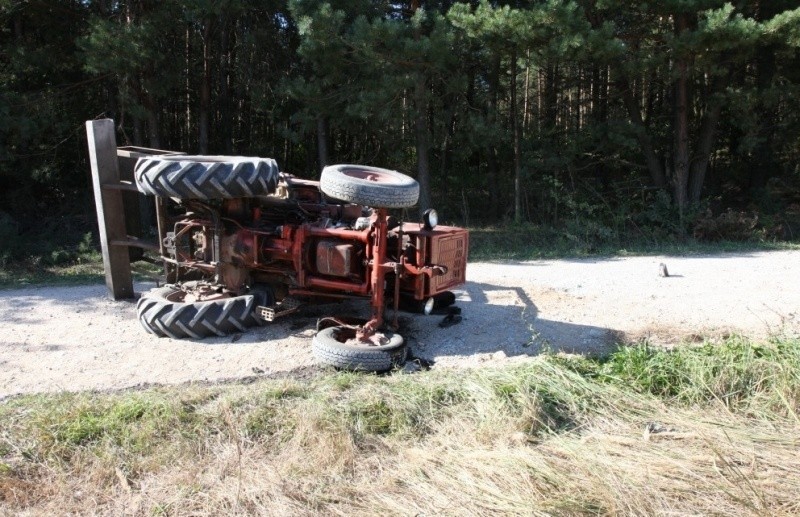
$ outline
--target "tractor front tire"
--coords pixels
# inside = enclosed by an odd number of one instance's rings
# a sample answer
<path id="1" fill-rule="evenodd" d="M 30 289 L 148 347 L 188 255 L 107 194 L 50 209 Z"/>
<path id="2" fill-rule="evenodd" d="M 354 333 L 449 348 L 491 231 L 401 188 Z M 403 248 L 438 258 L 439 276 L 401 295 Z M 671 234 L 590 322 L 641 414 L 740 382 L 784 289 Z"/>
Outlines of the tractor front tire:
<path id="1" fill-rule="evenodd" d="M 377 208 L 405 208 L 415 206 L 419 197 L 419 185 L 417 181 L 410 177 L 397 171 L 361 165 L 352 165 L 344 164 L 328 166 L 323 169 L 320 179 L 320 189 L 324 194 L 339 200 L 361 205 Z"/>
<path id="2" fill-rule="evenodd" d="M 276 160 L 263 158 L 224 156 L 201 156 L 158 155 L 140 158 L 137 162 L 134 171 L 135 182 L 139 191 L 146 194 L 177 199 L 228 199 L 270 194 L 274 192 L 278 182 L 279 169 Z"/>
<path id="3" fill-rule="evenodd" d="M 136 304 L 137 316 L 141 324 L 147 331 L 160 337 L 168 337 L 176 339 L 187 338 L 199 339 L 210 336 L 224 336 L 232 333 L 245 331 L 247 328 L 258 324 L 254 311 L 258 298 L 251 294 L 213 300 L 188 303 L 183 301 L 183 292 L 176 287 L 168 285 L 145 292 Z"/>
<path id="4" fill-rule="evenodd" d="M 407 347 L 401 335 L 390 332 L 383 332 L 387 343 L 380 345 L 357 344 L 350 342 L 342 342 L 342 336 L 345 331 L 342 327 L 329 327 L 321 330 L 314 336 L 312 343 L 312 351 L 319 362 L 339 369 L 372 372 L 383 372 L 402 365 L 405 361 L 407 356 Z"/>

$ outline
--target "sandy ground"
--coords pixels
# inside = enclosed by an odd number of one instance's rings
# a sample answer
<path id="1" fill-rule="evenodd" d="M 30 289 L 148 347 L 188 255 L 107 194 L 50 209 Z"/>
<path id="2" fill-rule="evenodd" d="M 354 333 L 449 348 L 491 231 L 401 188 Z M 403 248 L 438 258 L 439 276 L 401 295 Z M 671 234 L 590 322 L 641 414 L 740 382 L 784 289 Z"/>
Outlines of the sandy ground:
<path id="1" fill-rule="evenodd" d="M 458 293 L 464 321 L 444 329 L 438 326 L 442 316 L 402 315 L 401 322 L 413 355 L 433 363 L 433 368 L 466 367 L 524 361 L 546 348 L 581 353 L 600 353 L 619 341 L 647 338 L 656 343 L 671 344 L 738 333 L 757 338 L 775 335 L 800 335 L 800 251 L 729 254 L 711 257 L 644 257 L 504 263 L 471 263 L 468 268 L 469 283 Z M 17 393 L 112 389 L 155 383 L 162 384 L 242 378 L 305 369 L 315 364 L 310 345 L 317 317 L 366 309 L 366 305 L 338 304 L 309 307 L 278 322 L 233 336 L 195 341 L 158 338 L 146 333 L 135 318 L 135 303 L 109 300 L 104 285 L 73 287 L 47 287 L 0 291 L 0 399 Z M 666 264 L 671 276 L 663 278 L 658 275 L 660 262 Z M 137 292 L 153 286 L 137 284 Z"/>

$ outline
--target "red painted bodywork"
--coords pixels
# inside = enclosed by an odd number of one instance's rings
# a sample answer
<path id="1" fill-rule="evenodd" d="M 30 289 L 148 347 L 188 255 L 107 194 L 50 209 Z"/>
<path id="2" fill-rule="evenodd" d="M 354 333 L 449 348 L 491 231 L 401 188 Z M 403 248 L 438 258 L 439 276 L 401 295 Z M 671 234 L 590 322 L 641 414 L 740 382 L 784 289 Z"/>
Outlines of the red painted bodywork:
<path id="1" fill-rule="evenodd" d="M 428 230 L 418 223 L 393 224 L 386 209 L 368 209 L 359 205 L 326 203 L 318 191 L 318 183 L 290 178 L 282 183 L 286 188 L 285 198 L 225 201 L 213 216 L 196 217 L 189 213 L 175 223 L 171 239 L 175 242 L 173 256 L 164 259 L 180 267 L 217 273 L 221 282 L 232 292 L 241 292 L 256 282 L 269 284 L 288 295 L 338 298 L 345 297 L 370 297 L 372 306 L 372 318 L 359 333 L 363 338 L 382 326 L 387 293 L 393 293 L 395 308 L 401 294 L 420 301 L 462 285 L 465 281 L 469 242 L 468 231 L 459 227 L 441 226 Z M 280 214 L 295 210 L 303 216 L 303 221 L 282 220 Z M 368 224 L 355 225 L 356 221 L 364 213 L 368 214 Z M 214 252 L 214 242 L 219 242 L 219 251 Z M 273 218 L 269 224 L 264 222 L 271 213 Z M 214 216 L 222 222 L 214 226 Z"/>

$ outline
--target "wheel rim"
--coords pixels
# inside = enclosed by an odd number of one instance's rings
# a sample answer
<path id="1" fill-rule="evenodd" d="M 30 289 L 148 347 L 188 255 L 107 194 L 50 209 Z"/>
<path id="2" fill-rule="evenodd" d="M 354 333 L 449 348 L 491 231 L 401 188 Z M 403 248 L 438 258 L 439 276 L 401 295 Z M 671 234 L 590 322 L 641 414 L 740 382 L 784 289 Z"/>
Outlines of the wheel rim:
<path id="1" fill-rule="evenodd" d="M 164 298 L 171 302 L 183 303 L 186 297 L 186 292 L 181 290 L 177 290 L 167 294 Z"/>
<path id="2" fill-rule="evenodd" d="M 345 327 L 332 327 L 331 333 L 331 337 L 338 342 L 350 346 L 362 348 L 366 350 L 375 349 L 382 349 L 390 344 L 391 340 L 390 333 L 388 335 L 384 332 L 379 331 L 372 334 L 364 340 L 357 339 L 357 332 L 355 328 Z"/>
<path id="3" fill-rule="evenodd" d="M 355 339 L 356 333 L 355 329 L 344 327 L 336 327 L 336 330 L 332 331 L 331 336 L 337 341 L 341 343 L 345 343 Z"/>
<path id="4" fill-rule="evenodd" d="M 187 290 L 177 289 L 165 295 L 164 298 L 169 301 L 175 303 L 195 303 L 220 300 L 232 297 L 227 293 L 220 293 L 211 287 L 205 286 L 195 286 Z"/>
<path id="5" fill-rule="evenodd" d="M 352 168 L 348 168 L 341 171 L 343 174 L 349 177 L 371 182 L 383 184 L 401 184 L 402 180 L 394 175 L 383 171 L 368 169 Z"/>

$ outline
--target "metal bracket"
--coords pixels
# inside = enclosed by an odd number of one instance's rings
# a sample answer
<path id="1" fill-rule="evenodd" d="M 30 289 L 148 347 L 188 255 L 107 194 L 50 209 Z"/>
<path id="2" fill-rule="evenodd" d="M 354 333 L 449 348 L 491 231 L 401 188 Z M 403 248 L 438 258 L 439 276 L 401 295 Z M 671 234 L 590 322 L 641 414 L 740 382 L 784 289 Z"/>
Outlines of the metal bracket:
<path id="1" fill-rule="evenodd" d="M 271 306 L 257 306 L 255 313 L 257 317 L 266 321 L 271 322 L 278 318 L 297 312 L 302 305 L 301 301 L 295 298 L 287 297 L 280 302 Z"/>
<path id="2" fill-rule="evenodd" d="M 131 250 L 137 250 L 135 259 L 142 256 L 141 249 L 160 250 L 161 245 L 141 240 L 140 207 L 142 200 L 133 181 L 134 164 L 139 157 L 156 154 L 184 154 L 161 150 L 132 147 L 117 147 L 114 123 L 110 118 L 86 121 L 87 139 L 99 233 L 106 283 L 109 293 L 115 299 L 134 298 L 131 268 Z M 159 227 L 162 225 L 158 199 L 155 201 Z"/>

